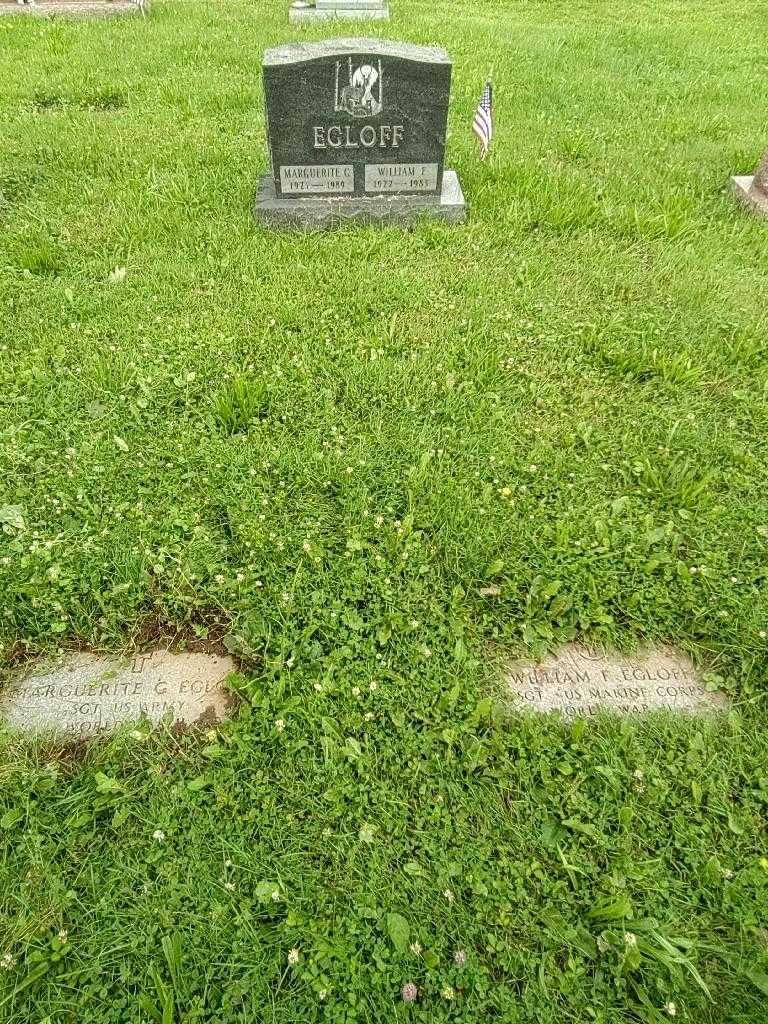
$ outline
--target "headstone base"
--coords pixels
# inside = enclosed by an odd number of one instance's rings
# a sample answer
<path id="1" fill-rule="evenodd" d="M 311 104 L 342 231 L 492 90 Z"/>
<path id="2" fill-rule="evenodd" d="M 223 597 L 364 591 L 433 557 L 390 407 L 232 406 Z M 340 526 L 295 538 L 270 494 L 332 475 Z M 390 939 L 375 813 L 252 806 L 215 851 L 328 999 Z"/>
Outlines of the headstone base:
<path id="1" fill-rule="evenodd" d="M 313 4 L 299 1 L 292 4 L 289 10 L 289 20 L 294 23 L 301 22 L 312 23 L 337 18 L 363 20 L 389 20 L 389 9 L 386 3 L 382 7 L 362 8 L 345 7 L 341 5 L 337 8 L 320 10 Z"/>
<path id="2" fill-rule="evenodd" d="M 466 218 L 467 206 L 456 171 L 444 170 L 441 196 L 406 195 L 401 194 L 380 196 L 283 198 L 277 195 L 273 177 L 267 174 L 261 178 L 254 211 L 257 219 L 268 228 L 307 231 L 328 229 L 350 223 L 377 224 L 401 226 L 411 225 L 422 217 L 441 220 L 450 224 L 462 223 Z"/>
<path id="3" fill-rule="evenodd" d="M 5 0 L 0 0 L 0 15 L 23 14 L 40 17 L 62 16 L 69 17 L 104 17 L 127 14 L 140 14 L 140 7 L 132 0 L 83 0 L 39 0 L 34 4 L 19 4 Z"/>
<path id="4" fill-rule="evenodd" d="M 768 216 L 768 196 L 764 196 L 760 193 L 753 189 L 754 176 L 735 176 L 730 179 L 731 190 L 744 205 L 753 212 L 760 214 L 764 216 Z"/>

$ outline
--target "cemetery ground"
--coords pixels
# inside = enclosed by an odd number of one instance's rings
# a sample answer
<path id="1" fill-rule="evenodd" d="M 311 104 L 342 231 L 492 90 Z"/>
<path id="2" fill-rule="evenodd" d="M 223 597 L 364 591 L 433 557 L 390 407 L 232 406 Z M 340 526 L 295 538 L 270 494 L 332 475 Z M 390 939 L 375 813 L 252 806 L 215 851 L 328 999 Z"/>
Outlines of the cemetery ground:
<path id="1" fill-rule="evenodd" d="M 768 1001 L 768 739 L 766 735 L 767 224 L 744 213 L 724 191 L 730 174 L 751 172 L 765 146 L 765 4 L 392 2 L 392 21 L 365 32 L 446 47 L 455 59 L 448 152 L 473 210 L 466 227 L 360 228 L 307 236 L 266 232 L 250 216 L 257 180 L 266 167 L 259 56 L 267 46 L 329 32 L 287 27 L 287 1 L 156 2 L 151 17 L 88 22 L 7 17 L 0 20 L 0 637 L 3 671 L 53 649 L 144 650 L 159 639 L 237 655 L 239 707 L 224 725 L 184 731 L 138 725 L 77 746 L 4 734 L 0 744 L 0 1021 L 23 1022 L 451 1021 L 760 1024 Z M 576 719 L 511 715 L 500 696 L 503 658 L 541 654 L 574 637 L 623 650 L 650 639 L 688 651 L 733 703 L 721 716 Z M 468 126 L 490 65 L 496 88 L 497 137 L 491 159 L 480 164 Z"/>

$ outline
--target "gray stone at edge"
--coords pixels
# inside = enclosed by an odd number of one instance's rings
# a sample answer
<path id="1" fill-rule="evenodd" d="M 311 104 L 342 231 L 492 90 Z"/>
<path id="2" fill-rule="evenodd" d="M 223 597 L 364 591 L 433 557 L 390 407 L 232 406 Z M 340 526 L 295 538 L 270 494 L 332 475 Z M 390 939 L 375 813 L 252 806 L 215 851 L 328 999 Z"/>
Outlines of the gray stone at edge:
<path id="1" fill-rule="evenodd" d="M 312 43 L 293 43 L 266 52 L 262 63 L 268 140 L 275 197 L 296 202 L 315 198 L 347 200 L 376 196 L 415 195 L 436 200 L 441 198 L 452 63 L 446 50 L 369 38 L 344 38 Z"/>
<path id="2" fill-rule="evenodd" d="M 730 179 L 731 190 L 742 203 L 753 212 L 768 217 L 768 150 L 763 155 L 754 175 L 748 176 L 735 176 Z"/>
<path id="3" fill-rule="evenodd" d="M 325 230 L 344 223 L 410 225 L 425 217 L 436 219 L 452 224 L 461 223 L 466 219 L 467 207 L 457 175 L 453 170 L 444 170 L 441 195 L 428 197 L 411 194 L 327 198 L 317 197 L 297 199 L 277 197 L 273 177 L 268 175 L 261 178 L 255 208 L 256 218 L 267 227 L 279 229 L 304 231 Z"/>
<path id="4" fill-rule="evenodd" d="M 127 658 L 82 654 L 68 655 L 57 662 L 37 665 L 16 675 L 0 694 L 0 715 L 11 727 L 25 731 L 63 734 L 75 738 L 91 735 L 143 717 L 154 723 L 167 719 L 172 723 L 211 725 L 226 715 L 231 699 L 223 680 L 236 668 L 232 658 L 202 653 L 174 653 L 164 649 Z"/>
<path id="5" fill-rule="evenodd" d="M 755 176 L 733 176 L 730 180 L 731 189 L 734 194 L 743 205 L 756 214 L 768 217 L 768 195 L 764 195 L 754 187 Z"/>

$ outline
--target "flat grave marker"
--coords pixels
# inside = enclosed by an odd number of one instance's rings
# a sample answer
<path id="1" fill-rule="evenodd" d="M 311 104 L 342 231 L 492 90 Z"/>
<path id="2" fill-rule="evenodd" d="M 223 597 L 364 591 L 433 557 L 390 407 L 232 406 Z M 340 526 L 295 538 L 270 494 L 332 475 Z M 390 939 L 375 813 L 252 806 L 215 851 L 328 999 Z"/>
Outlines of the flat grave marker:
<path id="1" fill-rule="evenodd" d="M 569 644 L 540 663 L 520 660 L 507 665 L 504 672 L 505 683 L 517 710 L 530 710 L 542 713 L 557 711 L 567 717 L 586 716 L 605 711 L 626 715 L 662 710 L 688 714 L 704 714 L 726 710 L 730 704 L 724 694 L 707 690 L 699 673 L 686 655 L 665 647 L 647 648 L 634 656 L 598 652 L 580 644 Z"/>
<path id="2" fill-rule="evenodd" d="M 271 173 L 261 179 L 255 214 L 268 227 L 310 229 L 351 221 L 409 224 L 424 214 L 451 222 L 463 221 L 467 211 L 457 174 L 444 168 L 452 63 L 446 50 L 364 38 L 352 38 L 286 45 L 264 53 L 263 77 Z"/>
<path id="3" fill-rule="evenodd" d="M 0 716 L 13 728 L 34 732 L 48 732 L 80 737 L 92 735 L 144 717 L 155 724 L 168 717 L 173 724 L 212 724 L 226 716 L 231 698 L 223 682 L 236 666 L 231 658 L 201 653 L 176 653 L 160 649 L 128 658 L 105 657 L 93 654 L 68 655 L 56 664 L 33 668 L 19 675 L 0 694 Z"/>

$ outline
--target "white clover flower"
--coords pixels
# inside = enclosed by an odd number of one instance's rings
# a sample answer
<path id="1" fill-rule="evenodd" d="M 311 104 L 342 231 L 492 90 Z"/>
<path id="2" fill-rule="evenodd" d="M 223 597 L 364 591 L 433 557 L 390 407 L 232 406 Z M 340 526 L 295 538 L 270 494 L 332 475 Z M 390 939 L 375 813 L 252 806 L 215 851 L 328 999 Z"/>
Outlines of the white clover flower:
<path id="1" fill-rule="evenodd" d="M 443 891 L 443 896 L 450 905 L 454 900 L 454 894 L 451 889 L 447 889 Z"/>
<path id="2" fill-rule="evenodd" d="M 352 695 L 357 698 L 360 697 L 361 693 L 360 687 L 356 686 L 352 688 Z"/>
<path id="3" fill-rule="evenodd" d="M 369 684 L 369 689 L 372 693 L 376 691 L 378 687 L 378 683 L 375 681 L 371 681 Z"/>
<path id="4" fill-rule="evenodd" d="M 636 946 L 637 942 L 637 938 L 635 934 L 630 932 L 626 932 L 624 936 L 624 942 L 627 947 L 632 947 Z"/>
<path id="5" fill-rule="evenodd" d="M 271 894 L 271 899 L 275 902 L 279 902 L 281 898 L 280 893 L 278 890 L 274 890 Z"/>
<path id="6" fill-rule="evenodd" d="M 322 692 L 322 684 L 318 682 L 314 682 L 314 690 L 319 693 Z"/>
<path id="7" fill-rule="evenodd" d="M 152 837 L 155 841 L 159 842 L 163 842 L 166 838 L 165 832 L 160 829 L 156 829 L 153 833 Z"/>
<path id="8" fill-rule="evenodd" d="M 663 1010 L 670 1016 L 675 1016 L 677 1012 L 677 1008 L 675 1003 L 672 1000 L 663 1005 Z"/>
<path id="9" fill-rule="evenodd" d="M 236 887 L 235 883 L 231 882 L 232 881 L 229 881 L 225 882 L 224 887 L 226 890 L 231 892 L 235 891 Z"/>
<path id="10" fill-rule="evenodd" d="M 6 952 L 0 959 L 0 966 L 4 969 L 9 970 L 13 968 L 16 964 L 16 959 L 10 952 Z"/>
<path id="11" fill-rule="evenodd" d="M 300 954 L 298 948 L 292 948 L 289 952 L 287 956 L 287 960 L 289 965 L 294 966 L 298 963 Z"/>
<path id="12" fill-rule="evenodd" d="M 410 952 L 417 956 L 420 955 L 422 951 L 422 945 L 417 941 L 410 944 Z"/>
<path id="13" fill-rule="evenodd" d="M 440 992 L 443 998 L 449 1001 L 454 999 L 455 993 L 453 987 L 447 986 Z"/>
<path id="14" fill-rule="evenodd" d="M 66 929 L 62 929 L 58 932 L 57 937 L 60 943 L 65 944 L 68 939 L 68 933 Z"/>
<path id="15" fill-rule="evenodd" d="M 275 720 L 274 724 L 275 728 L 278 733 L 282 733 L 285 728 L 285 721 L 280 718 Z"/>

